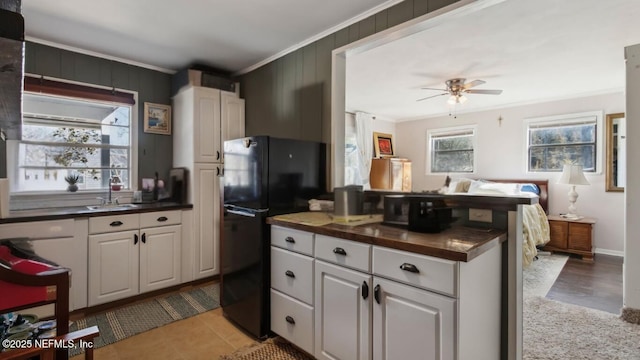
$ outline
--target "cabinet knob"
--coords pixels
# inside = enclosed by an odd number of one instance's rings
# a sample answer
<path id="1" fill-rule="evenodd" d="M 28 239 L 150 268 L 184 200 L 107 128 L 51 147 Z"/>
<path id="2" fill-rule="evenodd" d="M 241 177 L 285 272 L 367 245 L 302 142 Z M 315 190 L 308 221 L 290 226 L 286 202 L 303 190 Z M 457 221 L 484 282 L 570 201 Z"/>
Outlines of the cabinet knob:
<path id="1" fill-rule="evenodd" d="M 374 298 L 377 303 L 380 304 L 380 286 L 379 284 L 374 287 Z"/>
<path id="2" fill-rule="evenodd" d="M 366 300 L 368 298 L 369 294 L 369 289 L 368 285 L 366 281 L 363 281 L 361 292 L 362 298 Z"/>
<path id="3" fill-rule="evenodd" d="M 142 243 L 145 243 L 146 245 L 146 233 L 143 233 L 141 239 Z"/>
<path id="4" fill-rule="evenodd" d="M 216 151 L 216 160 L 219 160 L 220 158 L 220 151 Z"/>
<path id="5" fill-rule="evenodd" d="M 139 239 L 137 234 L 134 234 L 134 245 L 137 245 L 138 241 L 138 239 Z"/>
<path id="6" fill-rule="evenodd" d="M 286 316 L 285 318 L 286 322 L 288 322 L 290 324 L 295 325 L 295 321 L 293 317 L 289 316 Z"/>
<path id="7" fill-rule="evenodd" d="M 295 274 L 290 270 L 287 270 L 285 273 L 286 276 L 293 278 L 295 278 Z"/>
<path id="8" fill-rule="evenodd" d="M 288 243 L 294 244 L 295 243 L 295 239 L 289 236 L 285 238 L 285 241 Z"/>

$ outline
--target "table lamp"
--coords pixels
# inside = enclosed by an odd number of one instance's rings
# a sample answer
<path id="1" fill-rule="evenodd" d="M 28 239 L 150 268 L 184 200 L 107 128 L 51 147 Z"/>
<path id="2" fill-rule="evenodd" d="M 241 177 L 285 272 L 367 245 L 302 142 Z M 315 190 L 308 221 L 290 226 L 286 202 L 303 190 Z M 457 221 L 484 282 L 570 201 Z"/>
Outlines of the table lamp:
<path id="1" fill-rule="evenodd" d="M 567 214 L 563 215 L 563 217 L 571 219 L 578 219 L 583 218 L 576 214 L 576 208 L 575 204 L 578 198 L 578 194 L 575 189 L 576 185 L 588 185 L 590 184 L 587 180 L 584 175 L 582 166 L 580 165 L 565 164 L 560 178 L 558 181 L 559 184 L 567 184 L 572 186 L 568 194 L 570 203 Z"/>

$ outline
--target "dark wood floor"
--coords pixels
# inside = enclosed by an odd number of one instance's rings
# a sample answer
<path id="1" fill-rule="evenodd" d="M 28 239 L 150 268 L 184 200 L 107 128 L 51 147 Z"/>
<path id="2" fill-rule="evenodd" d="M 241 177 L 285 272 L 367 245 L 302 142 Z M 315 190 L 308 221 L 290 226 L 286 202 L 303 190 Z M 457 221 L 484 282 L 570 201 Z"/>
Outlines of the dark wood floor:
<path id="1" fill-rule="evenodd" d="M 616 314 L 620 313 L 623 304 L 622 273 L 623 257 L 596 254 L 593 262 L 582 261 L 579 257 L 570 257 L 551 289 L 545 297 L 558 301 L 605 311 Z"/>

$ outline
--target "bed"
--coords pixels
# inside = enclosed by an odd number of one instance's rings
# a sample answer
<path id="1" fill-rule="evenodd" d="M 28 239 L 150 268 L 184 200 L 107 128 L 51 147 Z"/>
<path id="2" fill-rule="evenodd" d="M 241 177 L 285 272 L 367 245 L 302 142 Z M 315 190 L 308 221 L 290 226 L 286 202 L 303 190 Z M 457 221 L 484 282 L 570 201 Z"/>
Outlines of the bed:
<path id="1" fill-rule="evenodd" d="M 464 193 L 472 195 L 509 196 L 538 196 L 538 204 L 532 205 L 525 205 L 523 213 L 523 266 L 526 267 L 536 258 L 538 251 L 538 247 L 544 246 L 550 239 L 549 223 L 547 218 L 548 210 L 548 180 L 506 179 L 455 179 L 450 181 L 448 194 L 459 194 Z"/>

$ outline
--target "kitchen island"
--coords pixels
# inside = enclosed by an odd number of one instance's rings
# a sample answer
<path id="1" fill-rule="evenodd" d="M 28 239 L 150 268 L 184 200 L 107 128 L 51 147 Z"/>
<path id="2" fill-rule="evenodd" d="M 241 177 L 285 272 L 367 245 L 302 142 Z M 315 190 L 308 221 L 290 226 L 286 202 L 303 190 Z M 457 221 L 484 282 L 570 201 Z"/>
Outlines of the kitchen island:
<path id="1" fill-rule="evenodd" d="M 271 226 L 271 329 L 318 359 L 389 359 L 410 358 L 433 359 L 500 359 L 501 355 L 502 244 L 507 240 L 507 229 L 455 225 L 439 233 L 431 234 L 411 232 L 403 228 L 373 222 L 355 226 L 318 221 L 305 221 L 304 213 L 272 217 L 266 220 Z"/>

